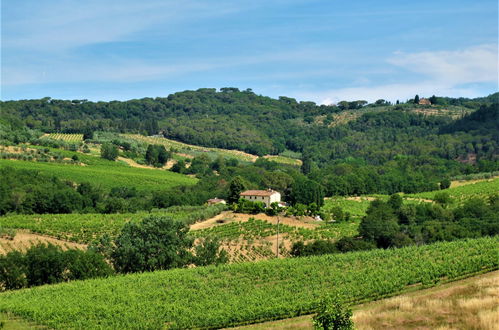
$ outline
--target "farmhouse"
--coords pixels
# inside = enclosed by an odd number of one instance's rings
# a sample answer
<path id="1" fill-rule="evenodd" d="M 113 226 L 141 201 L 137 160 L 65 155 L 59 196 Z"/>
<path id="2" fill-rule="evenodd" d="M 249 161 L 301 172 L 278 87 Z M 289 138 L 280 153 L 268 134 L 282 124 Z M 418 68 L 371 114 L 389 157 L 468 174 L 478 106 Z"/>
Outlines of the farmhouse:
<path id="1" fill-rule="evenodd" d="M 418 104 L 421 105 L 431 105 L 431 101 L 430 100 L 425 98 L 422 98 L 420 99 Z"/>
<path id="2" fill-rule="evenodd" d="M 207 200 L 207 204 L 210 205 L 222 204 L 226 204 L 226 201 L 223 199 L 216 198 L 212 198 L 212 199 Z"/>
<path id="3" fill-rule="evenodd" d="M 240 195 L 242 198 L 255 202 L 259 201 L 265 203 L 266 207 L 270 207 L 271 204 L 275 202 L 280 203 L 281 199 L 281 195 L 279 192 L 269 189 L 267 190 L 250 190 L 242 192 Z"/>

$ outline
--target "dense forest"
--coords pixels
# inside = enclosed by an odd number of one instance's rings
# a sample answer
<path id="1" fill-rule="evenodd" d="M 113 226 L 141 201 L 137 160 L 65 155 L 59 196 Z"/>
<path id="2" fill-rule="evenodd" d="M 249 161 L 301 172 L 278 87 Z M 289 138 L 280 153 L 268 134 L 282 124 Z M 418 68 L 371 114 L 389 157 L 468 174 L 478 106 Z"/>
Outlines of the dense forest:
<path id="1" fill-rule="evenodd" d="M 24 142 L 39 143 L 38 137 L 45 132 L 80 133 L 90 140 L 96 132 L 125 132 L 164 136 L 192 144 L 241 150 L 261 156 L 267 154 L 291 154 L 302 159 L 303 164 L 300 169 L 261 160 L 251 165 L 221 159 L 213 161 L 204 157 L 195 157 L 188 172 L 183 166 L 176 165 L 172 170 L 195 175 L 202 180 L 195 186 L 176 188 L 162 194 L 151 192 L 147 203 L 139 208 L 162 207 L 179 204 L 200 204 L 215 193 L 220 197 L 227 197 L 229 183 L 236 177 L 242 178 L 247 188 L 273 188 L 282 192 L 289 202 L 293 199 L 293 184 L 304 179 L 320 184 L 325 196 L 378 193 L 389 194 L 400 192 L 411 193 L 439 189 L 441 182 L 458 175 L 499 170 L 499 93 L 475 99 L 431 97 L 433 105 L 417 105 L 413 100 L 393 105 L 381 99 L 370 105 L 365 101 L 340 102 L 336 105 L 317 105 L 312 102 L 300 102 L 288 97 L 274 99 L 257 95 L 250 90 L 240 91 L 235 88 L 223 88 L 219 91 L 205 88 L 194 91 L 179 92 L 164 98 L 103 102 L 90 102 L 86 100 L 55 100 L 50 98 L 1 102 L 0 142 L 4 144 Z M 122 146 L 130 142 L 114 140 L 114 144 Z M 354 116 L 349 120 L 338 119 L 347 115 Z M 106 209 L 95 204 L 92 208 Z"/>

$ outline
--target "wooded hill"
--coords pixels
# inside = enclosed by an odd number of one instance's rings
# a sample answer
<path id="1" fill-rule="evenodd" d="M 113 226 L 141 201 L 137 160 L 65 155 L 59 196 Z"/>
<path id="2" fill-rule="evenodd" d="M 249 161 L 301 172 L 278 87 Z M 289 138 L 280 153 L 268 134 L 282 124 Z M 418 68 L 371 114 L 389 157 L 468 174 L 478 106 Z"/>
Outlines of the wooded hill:
<path id="1" fill-rule="evenodd" d="M 161 133 L 166 137 L 197 145 L 241 150 L 258 155 L 286 153 L 304 160 L 300 171 L 309 178 L 321 184 L 327 196 L 374 193 L 417 192 L 437 189 L 442 179 L 458 175 L 499 170 L 499 93 L 476 99 L 432 97 L 433 105 L 418 105 L 412 100 L 394 105 L 381 99 L 370 105 L 364 101 L 340 102 L 336 105 L 317 105 L 312 102 L 299 102 L 286 96 L 275 99 L 257 95 L 250 90 L 240 91 L 235 88 L 223 88 L 219 91 L 206 89 L 180 92 L 164 98 L 147 98 L 122 102 L 91 102 L 84 100 L 62 100 L 44 99 L 1 102 L 0 140 L 18 143 L 39 132 L 83 133 L 88 138 L 95 131 L 108 131 L 134 133 L 149 135 Z M 227 181 L 236 173 L 259 186 L 252 176 L 245 176 L 249 169 L 228 173 Z M 334 122 L 344 113 L 357 115 L 340 123 Z M 282 171 L 274 166 L 259 164 L 268 171 Z"/>

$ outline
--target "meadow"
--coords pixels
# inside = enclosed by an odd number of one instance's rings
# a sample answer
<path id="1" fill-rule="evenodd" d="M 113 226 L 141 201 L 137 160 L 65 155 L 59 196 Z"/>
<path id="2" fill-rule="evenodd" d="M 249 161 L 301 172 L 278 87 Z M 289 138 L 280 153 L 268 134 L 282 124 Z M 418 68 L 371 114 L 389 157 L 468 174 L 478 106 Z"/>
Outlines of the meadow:
<path id="1" fill-rule="evenodd" d="M 125 186 L 130 187 L 134 187 L 138 190 L 159 189 L 165 189 L 181 185 L 194 185 L 198 180 L 181 174 L 168 171 L 159 171 L 130 167 L 124 164 L 97 159 L 93 160 L 95 157 L 87 156 L 95 163 L 90 165 L 38 162 L 11 160 L 4 160 L 0 159 L 0 167 L 9 166 L 18 169 L 36 170 L 48 175 L 52 175 L 62 179 L 68 180 L 79 183 L 87 182 L 106 189 Z"/>
<path id="2" fill-rule="evenodd" d="M 312 313 L 316 310 L 319 301 L 324 295 L 336 292 L 353 304 L 377 299 L 409 290 L 432 286 L 439 283 L 498 269 L 499 265 L 498 252 L 499 237 L 463 240 L 397 249 L 379 250 L 313 257 L 272 260 L 255 263 L 247 263 L 153 272 L 37 287 L 0 294 L 0 312 L 9 313 L 39 324 L 54 328 L 116 329 L 209 328 L 232 326 L 285 318 Z"/>

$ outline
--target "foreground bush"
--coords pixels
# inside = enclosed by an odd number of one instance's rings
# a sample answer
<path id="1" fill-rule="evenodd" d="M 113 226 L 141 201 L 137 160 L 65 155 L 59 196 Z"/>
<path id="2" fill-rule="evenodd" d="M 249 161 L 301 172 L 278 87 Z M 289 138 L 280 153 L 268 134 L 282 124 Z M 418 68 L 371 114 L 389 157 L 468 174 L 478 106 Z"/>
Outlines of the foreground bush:
<path id="1" fill-rule="evenodd" d="M 111 275 L 113 271 L 101 255 L 90 251 L 72 250 L 63 251 L 59 246 L 41 244 L 30 248 L 24 253 L 17 251 L 10 252 L 4 256 L 0 256 L 0 290 L 8 290 L 40 285 L 47 284 L 51 284 L 65 281 L 86 279 Z"/>
<path id="2" fill-rule="evenodd" d="M 316 314 L 313 319 L 313 324 L 315 329 L 334 330 L 354 330 L 354 325 L 352 319 L 351 320 L 353 314 L 351 309 L 344 305 L 339 294 L 334 296 L 325 298 L 320 302 L 318 310 Z"/>

